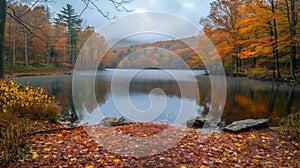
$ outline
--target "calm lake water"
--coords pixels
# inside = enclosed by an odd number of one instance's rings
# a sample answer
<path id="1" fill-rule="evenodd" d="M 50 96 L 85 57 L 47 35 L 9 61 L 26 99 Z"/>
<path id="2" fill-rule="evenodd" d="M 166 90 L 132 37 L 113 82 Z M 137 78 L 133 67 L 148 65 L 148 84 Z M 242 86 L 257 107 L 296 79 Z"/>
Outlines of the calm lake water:
<path id="1" fill-rule="evenodd" d="M 76 92 L 76 96 L 82 99 L 80 106 L 75 109 L 72 96 L 72 76 L 66 75 L 41 76 L 29 77 L 19 77 L 15 79 L 18 83 L 30 84 L 36 87 L 40 86 L 46 89 L 51 95 L 55 95 L 59 104 L 62 106 L 62 111 L 63 115 L 69 116 L 71 121 L 78 121 L 81 123 L 98 123 L 103 117 L 110 116 L 118 116 L 122 115 L 116 105 L 116 99 L 120 99 L 124 97 L 122 90 L 127 90 L 129 94 L 125 95 L 132 103 L 135 109 L 141 111 L 143 117 L 152 112 L 160 112 L 150 121 L 159 122 L 174 123 L 180 111 L 182 106 L 184 106 L 184 113 L 179 121 L 183 121 L 192 116 L 199 115 L 205 116 L 208 112 L 211 105 L 211 90 L 210 81 L 208 76 L 203 75 L 204 71 L 192 71 L 197 77 L 198 90 L 188 89 L 184 95 L 180 91 L 180 87 L 177 80 L 173 76 L 161 70 L 146 70 L 136 74 L 129 84 L 129 88 L 122 88 L 122 85 L 114 85 L 116 91 L 112 93 L 112 87 L 111 83 L 114 70 L 107 70 L 109 71 L 98 72 L 96 76 L 95 82 L 88 77 L 91 74 L 86 74 L 82 76 L 82 83 Z M 269 118 L 275 123 L 281 118 L 289 114 L 291 111 L 300 109 L 300 87 L 297 85 L 289 85 L 258 81 L 241 78 L 227 78 L 227 96 L 223 113 L 221 120 L 227 124 L 233 121 L 250 118 Z M 130 111 L 131 107 L 126 102 L 121 105 L 122 110 L 126 110 Z M 189 81 L 187 80 L 183 86 L 189 88 Z M 124 83 L 122 76 L 116 83 Z M 199 93 L 200 99 L 195 99 L 195 93 Z M 155 104 L 164 104 L 163 108 L 155 106 Z M 94 90 L 91 90 L 92 86 L 96 86 Z M 128 77 L 125 74 L 124 80 Z M 125 72 L 131 70 L 122 70 Z"/>

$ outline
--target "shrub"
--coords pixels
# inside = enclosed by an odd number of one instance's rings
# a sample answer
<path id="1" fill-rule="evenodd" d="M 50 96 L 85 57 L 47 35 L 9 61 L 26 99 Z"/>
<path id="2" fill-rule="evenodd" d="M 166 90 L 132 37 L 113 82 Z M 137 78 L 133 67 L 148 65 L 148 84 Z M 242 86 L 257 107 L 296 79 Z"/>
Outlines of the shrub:
<path id="1" fill-rule="evenodd" d="M 28 130 L 28 126 L 29 120 L 28 120 L 24 118 L 18 118 L 15 116 L 9 113 L 0 113 L 0 163 L 0 167 L 6 167 L 10 162 L 18 159 L 24 151 L 23 147 L 24 147 L 26 139 L 26 133 Z"/>
<path id="2" fill-rule="evenodd" d="M 59 109 L 55 102 L 55 98 L 53 96 L 49 96 L 47 92 L 42 88 L 34 88 L 31 86 L 25 86 L 20 84 L 16 84 L 12 79 L 8 83 L 4 80 L 0 80 L 0 143 L 0 167 L 4 167 L 8 165 L 8 163 L 17 159 L 20 158 L 20 154 L 24 153 L 24 148 L 26 135 L 29 130 L 29 124 L 31 120 L 41 120 L 46 119 L 55 122 L 58 118 L 58 113 Z"/>
<path id="3" fill-rule="evenodd" d="M 55 122 L 58 118 L 58 106 L 56 105 L 54 96 L 49 96 L 47 92 L 42 88 L 38 87 L 36 89 L 29 85 L 25 86 L 20 84 L 16 84 L 12 79 L 8 83 L 4 80 L 0 80 L 0 112 L 11 113 L 19 117 L 27 117 L 31 119 L 37 120 L 42 119 L 48 119 Z"/>
<path id="4" fill-rule="evenodd" d="M 300 111 L 298 112 L 294 112 L 290 114 L 285 118 L 281 120 L 281 125 L 284 126 L 284 130 L 283 130 L 290 140 L 291 140 L 295 141 L 300 142 Z"/>

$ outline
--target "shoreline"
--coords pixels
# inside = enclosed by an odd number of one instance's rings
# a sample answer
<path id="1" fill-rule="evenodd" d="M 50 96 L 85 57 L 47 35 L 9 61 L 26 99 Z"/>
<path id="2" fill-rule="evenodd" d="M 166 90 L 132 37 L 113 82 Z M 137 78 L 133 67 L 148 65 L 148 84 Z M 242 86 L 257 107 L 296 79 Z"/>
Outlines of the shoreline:
<path id="1" fill-rule="evenodd" d="M 297 167 L 299 164 L 299 158 L 300 154 L 299 149 L 275 130 L 268 129 L 245 132 L 237 134 L 227 133 L 217 133 L 205 134 L 192 129 L 186 131 L 182 130 L 167 132 L 168 136 L 174 138 L 178 137 L 178 133 L 185 135 L 173 144 L 168 146 L 170 140 L 163 136 L 157 136 L 170 126 L 168 126 L 162 124 L 140 123 L 132 123 L 132 124 L 107 128 L 102 126 L 82 128 L 82 126 L 71 129 L 65 129 L 60 125 L 53 125 L 46 128 L 54 127 L 54 131 L 50 132 L 45 132 L 41 131 L 35 134 L 30 135 L 26 148 L 29 153 L 23 158 L 15 162 L 10 164 L 10 167 L 30 167 L 51 166 L 58 165 L 68 167 L 105 167 L 107 166 L 114 167 L 197 167 L 201 166 L 208 167 L 231 167 L 250 166 L 254 167 L 259 166 L 271 167 L 275 165 L 286 167 Z M 140 139 L 144 141 L 149 138 L 156 139 L 147 143 L 134 143 L 136 139 Z M 165 149 L 160 152 L 156 149 Z M 124 142 L 124 137 L 128 138 Z M 131 152 L 133 155 L 127 155 Z M 262 156 L 270 156 L 267 158 Z"/>
<path id="2" fill-rule="evenodd" d="M 272 75 L 261 75 L 249 74 L 241 72 L 237 73 L 233 72 L 227 72 L 226 74 L 225 72 L 226 78 L 235 78 L 239 79 L 239 78 L 243 79 L 244 78 L 246 79 L 259 81 L 264 82 L 280 83 L 281 84 L 295 85 L 300 84 L 300 78 L 298 75 L 296 80 L 292 80 L 288 78 L 290 77 L 282 77 L 278 80 L 274 79 Z M 23 77 L 38 76 L 57 75 L 72 75 L 73 71 L 74 70 L 69 70 L 67 71 L 60 71 L 40 72 L 27 72 L 7 73 L 4 75 L 5 79 L 9 79 L 17 77 Z M 203 74 L 200 76 L 207 76 L 210 74 Z"/>
<path id="3" fill-rule="evenodd" d="M 18 77 L 23 77 L 38 76 L 56 75 L 72 75 L 73 71 L 71 70 L 69 71 L 58 71 L 42 72 L 27 72 L 21 73 L 23 72 L 17 73 L 7 73 L 3 76 L 7 79 Z"/>
<path id="4" fill-rule="evenodd" d="M 286 77 L 283 77 L 279 79 L 278 80 L 273 78 L 273 76 L 267 75 L 255 75 L 243 73 L 233 73 L 229 72 L 231 73 L 226 73 L 226 77 L 239 78 L 244 78 L 248 79 L 253 80 L 264 82 L 280 83 L 281 84 L 295 85 L 300 84 L 300 77 L 299 77 L 295 80 L 290 79 Z"/>

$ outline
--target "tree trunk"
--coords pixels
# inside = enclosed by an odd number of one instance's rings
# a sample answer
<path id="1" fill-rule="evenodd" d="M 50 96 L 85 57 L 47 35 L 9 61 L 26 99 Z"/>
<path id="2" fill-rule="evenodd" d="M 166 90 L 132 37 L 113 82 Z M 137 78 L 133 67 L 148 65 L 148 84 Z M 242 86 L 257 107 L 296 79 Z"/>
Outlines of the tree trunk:
<path id="1" fill-rule="evenodd" d="M 72 59 L 71 64 L 74 65 L 75 63 L 74 64 L 75 60 L 74 62 L 75 58 L 75 48 L 73 44 L 72 45 Z"/>
<path id="2" fill-rule="evenodd" d="M 26 31 L 24 27 L 23 31 L 24 29 L 24 45 L 25 59 L 25 64 L 27 68 L 28 66 L 28 50 L 27 35 L 27 29 Z"/>
<path id="3" fill-rule="evenodd" d="M 289 25 L 289 29 L 290 35 L 289 40 L 291 41 L 289 42 L 290 48 L 290 78 L 292 79 L 296 79 L 295 72 L 295 66 L 294 60 L 295 54 L 294 50 L 295 42 L 294 43 L 295 29 L 296 20 L 295 9 L 295 0 L 290 0 L 290 7 L 288 0 L 285 0 L 287 13 L 287 17 Z"/>
<path id="4" fill-rule="evenodd" d="M 296 65 L 296 45 L 294 39 L 294 38 L 296 35 L 296 29 L 295 29 L 297 22 L 297 18 L 296 14 L 295 5 L 296 0 L 290 0 L 291 4 L 291 8 L 292 16 L 291 14 L 292 28 L 291 26 L 292 30 L 291 30 L 292 32 L 291 37 L 292 37 L 290 42 L 291 44 L 291 55 L 292 59 L 291 57 L 292 62 L 291 63 L 293 67 L 292 68 L 291 78 L 294 79 L 296 79 L 295 73 L 294 73 Z"/>
<path id="5" fill-rule="evenodd" d="M 297 61 L 296 57 L 297 53 L 297 48 L 295 42 L 293 48 L 294 55 L 293 59 L 295 60 L 293 60 L 294 64 L 294 69 L 297 70 L 298 70 L 297 65 Z M 295 30 L 294 35 L 296 35 L 296 31 Z"/>
<path id="6" fill-rule="evenodd" d="M 281 77 L 279 63 L 279 58 L 278 45 L 278 41 L 277 24 L 275 17 L 273 20 L 272 26 L 270 26 L 270 36 L 273 36 L 274 38 L 274 43 L 272 43 L 272 51 L 274 59 L 275 68 L 276 70 L 276 74 L 274 76 L 275 79 L 280 79 Z M 272 12 L 273 16 L 275 13 L 275 7 L 274 0 L 271 0 L 271 4 Z M 270 25 L 272 24 L 270 23 L 269 23 Z"/>
<path id="7" fill-rule="evenodd" d="M 69 52 L 70 62 L 72 65 L 72 38 L 71 40 L 72 37 L 70 33 L 69 35 L 68 39 L 69 37 L 68 42 L 68 46 Z"/>
<path id="8" fill-rule="evenodd" d="M 236 55 L 235 57 L 235 72 L 238 73 L 239 71 L 239 60 L 238 62 L 239 59 Z"/>
<path id="9" fill-rule="evenodd" d="M 275 61 L 276 75 L 276 79 L 282 78 L 281 77 L 279 63 L 279 57 L 278 44 L 278 40 L 277 25 L 275 17 L 273 20 L 274 37 L 274 53 Z M 274 12 L 275 14 L 275 10 L 274 8 Z"/>
<path id="10" fill-rule="evenodd" d="M 240 46 L 236 45 L 235 46 L 235 55 L 236 53 L 235 60 L 235 72 L 238 73 L 240 69 L 238 68 L 240 68 L 239 65 L 239 61 L 240 57 L 239 59 L 238 55 L 240 52 Z"/>
<path id="11" fill-rule="evenodd" d="M 56 65 L 56 52 L 54 51 L 52 61 L 52 63 L 55 67 Z"/>
<path id="12" fill-rule="evenodd" d="M 49 47 L 47 55 L 47 59 L 46 68 L 48 68 L 50 63 L 50 60 L 51 48 Z"/>
<path id="13" fill-rule="evenodd" d="M 14 28 L 13 40 L 12 55 L 12 59 L 13 67 L 15 67 L 16 57 L 16 28 Z"/>
<path id="14" fill-rule="evenodd" d="M 6 14 L 6 4 L 7 6 L 6 0 L 1 0 L 0 5 L 0 78 L 4 78 L 4 58 L 5 42 L 5 30 Z"/>
<path id="15" fill-rule="evenodd" d="M 9 17 L 9 21 L 8 34 L 8 40 L 9 46 L 8 47 L 9 53 L 9 57 L 8 62 L 12 63 L 12 19 L 13 18 Z"/>
<path id="16" fill-rule="evenodd" d="M 256 59 L 258 58 L 255 57 L 253 58 L 252 59 L 252 68 L 255 68 L 256 66 Z"/>

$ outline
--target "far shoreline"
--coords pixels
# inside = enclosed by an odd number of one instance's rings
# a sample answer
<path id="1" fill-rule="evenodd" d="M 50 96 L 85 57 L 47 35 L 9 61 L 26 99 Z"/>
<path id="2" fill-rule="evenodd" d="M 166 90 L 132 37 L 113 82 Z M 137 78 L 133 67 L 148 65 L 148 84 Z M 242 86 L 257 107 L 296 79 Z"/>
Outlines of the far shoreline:
<path id="1" fill-rule="evenodd" d="M 237 72 L 227 72 L 225 73 L 227 78 L 235 78 L 239 79 L 239 78 L 243 79 L 244 78 L 252 80 L 260 81 L 265 82 L 272 82 L 284 84 L 295 85 L 300 84 L 300 78 L 299 75 L 297 80 L 293 80 L 289 79 L 286 75 L 280 79 L 274 79 L 273 76 L 268 75 L 254 74 L 250 74 L 241 72 L 235 73 Z M 58 75 L 71 75 L 73 74 L 73 70 L 65 70 L 63 71 L 59 71 L 39 72 L 21 72 L 7 73 L 4 75 L 5 79 L 9 79 L 19 77 L 24 77 L 39 76 Z M 154 68 L 150 67 L 152 68 L 145 68 L 142 70 L 164 70 L 159 68 Z M 208 73 L 205 73 L 200 76 L 207 76 L 210 74 Z M 106 69 L 109 70 L 113 70 L 111 69 Z M 196 69 L 194 70 L 198 70 L 200 69 Z"/>

